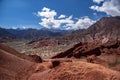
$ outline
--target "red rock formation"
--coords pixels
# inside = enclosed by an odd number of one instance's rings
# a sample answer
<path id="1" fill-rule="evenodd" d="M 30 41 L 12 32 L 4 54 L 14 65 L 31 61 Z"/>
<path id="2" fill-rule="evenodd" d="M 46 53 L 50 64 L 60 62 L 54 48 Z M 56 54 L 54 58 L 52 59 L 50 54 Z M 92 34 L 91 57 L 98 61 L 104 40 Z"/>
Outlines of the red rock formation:
<path id="1" fill-rule="evenodd" d="M 14 55 L 8 51 L 7 51 L 4 49 L 0 48 L 0 80 L 120 80 L 120 73 L 116 71 L 112 70 L 109 69 L 97 64 L 93 64 L 79 61 L 67 62 L 62 61 L 62 62 L 57 60 L 51 62 L 51 61 L 46 62 L 38 63 L 31 62 L 25 59 L 23 59 L 15 55 Z M 35 58 L 36 59 L 40 59 L 34 55 L 30 56 Z"/>
<path id="2" fill-rule="evenodd" d="M 94 55 L 99 56 L 101 55 L 105 48 L 110 49 L 114 49 L 116 51 L 120 51 L 120 50 L 118 50 L 120 47 L 120 41 L 119 41 L 113 40 L 115 41 L 108 41 L 107 43 L 103 44 L 99 42 L 91 42 L 81 43 L 81 42 L 75 45 L 71 48 L 64 52 L 58 54 L 51 58 L 61 58 L 66 57 L 70 58 L 71 57 L 80 58 L 82 56 L 86 56 L 86 57 L 90 55 Z"/>
<path id="3" fill-rule="evenodd" d="M 75 45 L 73 45 L 75 46 L 71 48 L 64 52 L 60 53 L 53 57 L 51 58 L 56 58 L 69 57 L 70 58 L 71 57 L 80 58 L 82 56 L 86 56 L 95 54 L 95 55 L 99 56 L 101 53 L 99 44 L 91 42 L 92 43 L 80 43 L 82 42 L 79 43 Z"/>
<path id="4" fill-rule="evenodd" d="M 27 55 L 29 56 L 28 59 L 29 60 L 33 62 L 40 63 L 42 62 L 42 60 L 40 56 L 36 55 Z"/>

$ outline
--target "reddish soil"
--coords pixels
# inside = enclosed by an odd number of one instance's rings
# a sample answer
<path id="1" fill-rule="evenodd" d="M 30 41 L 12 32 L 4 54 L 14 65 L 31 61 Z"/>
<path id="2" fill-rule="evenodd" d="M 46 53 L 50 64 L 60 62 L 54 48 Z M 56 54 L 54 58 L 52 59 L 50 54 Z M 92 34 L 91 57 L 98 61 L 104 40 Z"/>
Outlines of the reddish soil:
<path id="1" fill-rule="evenodd" d="M 119 71 L 120 71 L 120 64 L 117 65 L 111 68 L 114 70 Z"/>
<path id="2" fill-rule="evenodd" d="M 81 42 L 75 45 L 71 48 L 64 52 L 58 54 L 52 57 L 52 59 L 61 58 L 75 58 L 82 59 L 83 56 L 86 57 L 86 61 L 92 63 L 100 64 L 104 66 L 109 67 L 109 65 L 112 69 L 113 66 L 112 67 L 108 64 L 113 64 L 111 65 L 118 66 L 116 65 L 120 64 L 120 52 L 119 54 L 120 50 L 120 41 L 116 40 L 112 40 L 114 41 L 109 41 L 103 44 L 104 43 L 96 42 L 89 42 L 81 43 Z M 119 68 L 115 69 L 119 71 L 120 68 L 118 69 Z M 114 61 L 118 60 L 117 61 L 117 62 Z"/>
<path id="3" fill-rule="evenodd" d="M 92 54 L 91 56 L 87 56 L 88 60 L 89 61 L 93 63 L 89 63 L 80 61 L 76 61 L 71 58 L 71 60 L 60 60 L 59 58 L 57 59 L 52 60 L 52 59 L 45 62 L 39 63 L 33 62 L 29 60 L 25 59 L 23 59 L 18 55 L 21 54 L 15 51 L 14 53 L 14 49 L 13 49 L 2 44 L 1 43 L 0 52 L 0 80 L 120 80 L 120 72 L 114 71 L 114 68 L 113 70 L 109 69 L 108 68 L 98 64 L 92 64 L 97 62 L 94 61 L 96 60 L 100 60 L 95 56 L 97 55 Z M 29 57 L 35 58 L 35 60 L 39 61 L 40 58 L 37 56 L 33 55 Z M 79 47 L 78 44 L 77 47 Z M 89 60 L 90 59 L 92 60 Z"/>
<path id="4" fill-rule="evenodd" d="M 34 55 L 27 55 L 20 53 L 14 49 L 10 47 L 0 43 L 0 49 L 5 51 L 16 56 L 21 58 L 24 59 L 34 62 L 38 62 L 36 63 L 42 62 L 42 60 L 40 56 Z"/>
<path id="5" fill-rule="evenodd" d="M 12 48 L 8 46 L 1 43 L 0 44 L 0 49 L 1 49 L 14 55 L 19 56 L 21 54 L 19 52 Z"/>
<path id="6" fill-rule="evenodd" d="M 33 70 L 32 71 L 33 66 L 35 63 L 25 60 L 20 58 L 5 51 L 0 49 L 0 80 L 26 80 L 32 72 Z"/>
<path id="7" fill-rule="evenodd" d="M 54 68 L 46 70 L 41 73 L 42 72 L 33 73 L 31 77 L 30 76 L 29 80 L 39 80 L 37 79 L 42 80 L 119 80 L 120 78 L 120 73 L 106 68 L 102 66 L 95 64 L 94 64 L 83 62 L 77 61 L 79 62 L 65 62 L 61 63 L 57 66 Z"/>

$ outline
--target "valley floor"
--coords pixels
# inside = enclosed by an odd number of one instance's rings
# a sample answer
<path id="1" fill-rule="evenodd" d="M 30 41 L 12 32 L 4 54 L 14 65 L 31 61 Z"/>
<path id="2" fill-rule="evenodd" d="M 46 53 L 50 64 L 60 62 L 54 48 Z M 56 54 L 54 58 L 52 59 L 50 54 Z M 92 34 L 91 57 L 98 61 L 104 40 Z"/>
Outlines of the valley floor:
<path id="1" fill-rule="evenodd" d="M 45 47 L 46 46 L 38 48 L 33 48 L 33 46 L 29 45 L 26 44 L 30 41 L 26 40 L 16 40 L 16 41 L 3 43 L 13 48 L 19 52 L 22 53 L 29 54 L 27 55 L 31 54 L 35 54 L 38 55 L 42 57 L 42 59 L 49 59 L 58 53 L 63 52 L 72 47 L 74 44 L 66 45 L 59 45 L 53 46 L 49 47 L 51 46 Z"/>

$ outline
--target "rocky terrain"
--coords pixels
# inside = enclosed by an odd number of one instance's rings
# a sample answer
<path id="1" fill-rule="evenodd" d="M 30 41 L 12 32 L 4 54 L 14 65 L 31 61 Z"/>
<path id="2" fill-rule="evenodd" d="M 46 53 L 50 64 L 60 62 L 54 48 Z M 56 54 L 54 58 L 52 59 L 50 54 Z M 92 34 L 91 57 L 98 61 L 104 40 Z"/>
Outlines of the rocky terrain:
<path id="1" fill-rule="evenodd" d="M 63 30 L 62 35 L 65 34 L 67 35 L 61 36 L 61 32 L 56 37 L 56 34 L 60 32 L 58 31 L 52 31 L 52 37 L 51 35 L 51 31 L 46 33 L 44 37 L 44 38 L 39 34 L 44 32 L 44 28 L 42 32 L 38 32 L 41 30 L 38 30 L 28 29 L 28 31 L 24 30 L 18 30 L 18 32 L 15 30 L 8 30 L 0 28 L 1 32 L 0 33 L 2 37 L 0 37 L 0 80 L 120 80 L 120 27 L 120 17 L 107 17 L 101 19 L 87 29 L 79 30 L 74 31 L 68 34 L 64 33 L 64 31 Z M 27 32 L 23 35 L 18 37 L 20 38 L 16 38 L 15 35 L 20 35 L 21 33 L 22 32 Z M 22 40 L 23 37 L 26 40 Z M 35 38 L 38 37 L 37 39 Z"/>
<path id="2" fill-rule="evenodd" d="M 105 17 L 101 19 L 94 24 L 89 27 L 88 28 L 84 30 L 80 30 L 74 31 L 72 33 L 65 36 L 64 37 L 65 39 L 78 42 L 78 41 L 83 42 L 89 42 L 96 41 L 100 41 L 106 38 L 109 39 L 113 39 L 113 40 L 118 38 L 119 40 L 120 38 L 120 17 L 119 16 L 117 17 Z"/>
<path id="3" fill-rule="evenodd" d="M 93 63 L 100 64 L 107 67 L 111 67 L 115 66 L 114 67 L 119 65 L 120 63 L 120 52 L 119 54 L 120 50 L 120 41 L 109 41 L 105 43 L 104 44 L 99 42 L 87 42 L 83 43 L 81 42 L 75 45 L 71 48 L 63 52 L 59 53 L 51 58 L 53 59 L 60 58 L 74 59 L 78 58 L 77 59 L 86 61 L 87 62 Z M 119 72 L 119 69 L 118 70 Z"/>
<path id="4" fill-rule="evenodd" d="M 68 60 L 52 60 L 44 61 L 41 63 L 31 62 L 31 61 L 27 59 L 23 59 L 17 56 L 18 53 L 15 50 L 15 53 L 12 49 L 13 52 L 11 52 L 11 48 L 2 44 L 0 44 L 2 47 L 0 47 L 0 80 L 74 80 L 72 79 L 77 80 L 119 80 L 120 78 L 120 72 L 109 69 L 108 68 L 98 64 L 89 63 L 80 61 Z M 5 48 L 3 50 L 2 46 L 3 47 Z"/>

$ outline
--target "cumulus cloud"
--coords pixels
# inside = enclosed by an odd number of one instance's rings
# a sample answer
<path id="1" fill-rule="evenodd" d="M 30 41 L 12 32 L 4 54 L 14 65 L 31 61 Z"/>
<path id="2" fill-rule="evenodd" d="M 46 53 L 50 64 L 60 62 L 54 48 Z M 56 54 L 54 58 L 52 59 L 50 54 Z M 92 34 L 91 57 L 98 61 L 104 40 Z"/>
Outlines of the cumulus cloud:
<path id="1" fill-rule="evenodd" d="M 94 5 L 90 7 L 90 9 L 94 10 L 99 12 L 103 12 L 106 13 L 107 15 L 109 15 L 109 16 L 120 16 L 120 0 L 105 0 L 103 1 L 102 6 Z M 93 2 L 97 1 L 97 0 L 93 0 Z M 99 0 L 98 0 L 99 1 Z M 100 2 L 99 3 L 100 3 Z"/>
<path id="2" fill-rule="evenodd" d="M 65 25 L 69 28 L 76 29 L 85 29 L 89 27 L 91 25 L 97 21 L 95 21 L 90 19 L 90 18 L 86 16 L 84 17 L 83 17 L 79 19 L 78 18 L 78 22 L 77 20 L 74 24 L 67 24 Z"/>
<path id="3" fill-rule="evenodd" d="M 63 15 L 61 15 L 57 18 L 61 19 L 59 18 L 65 18 L 67 16 Z"/>
<path id="4" fill-rule="evenodd" d="M 56 14 L 58 13 L 54 10 L 52 10 L 48 8 L 44 7 L 41 11 L 38 11 L 37 16 L 41 17 L 41 21 L 39 23 L 40 25 L 46 28 L 52 29 L 51 28 L 59 29 L 63 28 L 61 29 L 66 29 L 66 30 L 70 29 L 74 29 L 74 30 L 78 29 L 82 29 L 87 28 L 94 23 L 95 23 L 95 21 L 90 19 L 90 18 L 86 16 L 87 17 L 77 18 L 77 21 L 76 19 L 75 21 L 76 18 L 73 18 L 72 14 L 71 16 L 67 16 L 63 14 L 59 15 Z"/>
<path id="5" fill-rule="evenodd" d="M 44 7 L 41 12 L 38 12 L 38 16 L 41 16 L 47 18 L 54 18 L 57 14 L 54 10 L 50 10 L 49 8 Z"/>
<path id="6" fill-rule="evenodd" d="M 98 3 L 98 4 L 104 1 L 105 0 L 93 0 L 93 2 Z"/>

